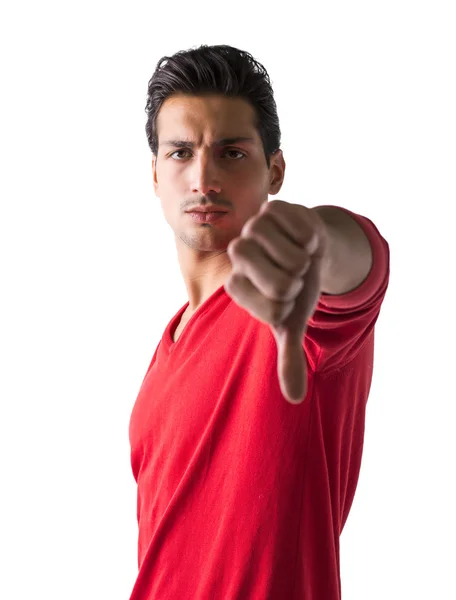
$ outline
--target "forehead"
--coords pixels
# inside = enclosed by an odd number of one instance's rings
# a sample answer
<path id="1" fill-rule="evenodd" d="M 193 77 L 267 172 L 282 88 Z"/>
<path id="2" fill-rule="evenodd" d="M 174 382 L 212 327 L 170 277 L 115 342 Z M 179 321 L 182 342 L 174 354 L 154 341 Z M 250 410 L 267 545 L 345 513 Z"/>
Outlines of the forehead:
<path id="1" fill-rule="evenodd" d="M 217 140 L 224 138 L 243 137 L 251 138 L 254 143 L 261 143 L 260 137 L 255 127 L 255 111 L 248 101 L 241 98 L 228 98 L 216 95 L 198 96 L 175 95 L 167 99 L 163 104 L 158 114 L 157 121 L 157 133 L 162 144 L 167 140 L 180 139 L 188 139 L 197 142 L 203 138 Z"/>

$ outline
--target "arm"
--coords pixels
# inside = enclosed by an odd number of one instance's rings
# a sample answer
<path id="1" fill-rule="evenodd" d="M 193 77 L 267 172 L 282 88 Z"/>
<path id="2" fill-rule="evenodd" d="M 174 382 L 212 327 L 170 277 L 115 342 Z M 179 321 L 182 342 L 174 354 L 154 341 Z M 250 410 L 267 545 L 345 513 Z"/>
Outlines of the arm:
<path id="1" fill-rule="evenodd" d="M 367 278 L 373 263 L 373 257 L 371 245 L 361 226 L 349 215 L 344 211 L 332 206 L 318 206 L 311 209 L 316 212 L 326 225 L 329 239 L 327 260 L 324 265 L 322 275 L 322 292 L 331 295 L 341 295 L 356 289 Z"/>

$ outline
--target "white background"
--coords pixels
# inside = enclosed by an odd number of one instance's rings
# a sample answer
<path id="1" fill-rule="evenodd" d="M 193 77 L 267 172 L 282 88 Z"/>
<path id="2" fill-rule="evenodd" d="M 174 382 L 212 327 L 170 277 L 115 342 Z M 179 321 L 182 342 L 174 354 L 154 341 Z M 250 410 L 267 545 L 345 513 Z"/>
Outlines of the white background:
<path id="1" fill-rule="evenodd" d="M 144 132 L 147 83 L 160 57 L 201 44 L 229 44 L 248 51 L 265 66 L 271 77 L 279 113 L 288 176 L 277 198 L 310 206 L 337 204 L 370 218 L 391 245 L 391 281 L 376 328 L 376 359 L 368 406 L 363 462 L 355 501 L 341 539 L 342 592 L 345 600 L 455 599 L 455 408 L 455 173 L 456 163 L 455 20 L 450 2 L 400 0 L 290 3 L 91 2 L 6 2 L 0 14 L 0 143 L 1 385 L 0 442 L 0 598 L 7 600 L 42 598 L 49 600 L 127 600 L 137 573 L 136 487 L 129 462 L 128 421 L 139 387 L 167 322 L 188 299 L 177 262 L 173 236 L 151 187 L 151 155 Z"/>

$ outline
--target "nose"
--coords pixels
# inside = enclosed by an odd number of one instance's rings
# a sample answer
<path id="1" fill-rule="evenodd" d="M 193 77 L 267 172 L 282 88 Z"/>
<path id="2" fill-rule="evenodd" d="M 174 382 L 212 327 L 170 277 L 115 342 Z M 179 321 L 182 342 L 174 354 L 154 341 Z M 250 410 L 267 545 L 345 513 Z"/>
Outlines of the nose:
<path id="1" fill-rule="evenodd" d="M 214 157 L 209 153 L 202 154 L 194 159 L 192 174 L 192 192 L 196 192 L 203 195 L 213 192 L 220 193 L 221 189 L 221 185 L 218 168 Z"/>

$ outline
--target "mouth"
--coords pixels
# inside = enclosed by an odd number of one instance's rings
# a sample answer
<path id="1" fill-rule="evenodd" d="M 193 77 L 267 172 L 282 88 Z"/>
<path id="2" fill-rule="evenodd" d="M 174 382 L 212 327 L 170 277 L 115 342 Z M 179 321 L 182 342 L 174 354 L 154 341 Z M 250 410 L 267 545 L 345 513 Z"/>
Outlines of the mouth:
<path id="1" fill-rule="evenodd" d="M 218 221 L 224 217 L 228 213 L 225 211 L 190 211 L 186 213 L 191 217 L 193 221 L 201 223 L 209 223 L 213 222 Z"/>
<path id="2" fill-rule="evenodd" d="M 211 212 L 224 213 L 228 211 L 224 209 L 222 209 L 214 205 L 209 205 L 211 206 L 199 206 L 194 208 L 187 211 L 185 212 L 190 213 L 198 212 L 201 213 L 206 213 Z"/>

